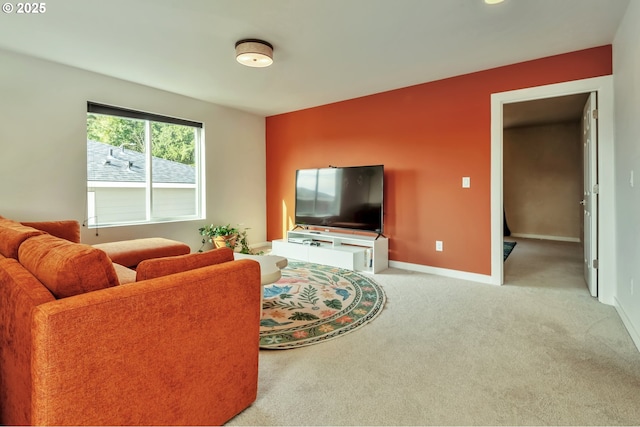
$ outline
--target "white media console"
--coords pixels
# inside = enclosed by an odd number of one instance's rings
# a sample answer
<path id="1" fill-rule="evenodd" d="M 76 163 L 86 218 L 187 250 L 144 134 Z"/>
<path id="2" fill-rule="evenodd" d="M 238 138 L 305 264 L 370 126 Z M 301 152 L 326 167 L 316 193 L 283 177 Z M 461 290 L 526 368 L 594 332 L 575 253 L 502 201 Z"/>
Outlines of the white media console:
<path id="1" fill-rule="evenodd" d="M 273 240 L 272 245 L 272 254 L 308 262 L 333 266 L 360 272 L 377 273 L 388 268 L 388 238 L 380 236 L 361 235 L 310 230 L 293 230 L 287 232 L 287 239 Z"/>

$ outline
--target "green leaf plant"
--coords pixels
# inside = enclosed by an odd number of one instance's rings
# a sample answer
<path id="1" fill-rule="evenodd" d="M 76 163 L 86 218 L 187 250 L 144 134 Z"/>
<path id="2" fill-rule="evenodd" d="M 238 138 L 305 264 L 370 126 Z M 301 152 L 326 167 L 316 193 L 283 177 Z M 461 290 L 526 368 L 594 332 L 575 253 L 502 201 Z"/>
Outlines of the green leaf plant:
<path id="1" fill-rule="evenodd" d="M 248 243 L 247 232 L 248 228 L 231 227 L 230 224 L 222 225 L 209 224 L 199 228 L 199 234 L 204 237 L 202 240 L 202 245 L 198 252 L 202 252 L 206 243 L 212 243 L 214 238 L 219 237 L 228 237 L 225 241 L 226 246 L 235 251 L 238 246 L 240 246 L 239 253 L 255 255 L 262 255 L 263 251 L 257 252 L 250 248 Z M 231 238 L 235 235 L 235 239 Z"/>

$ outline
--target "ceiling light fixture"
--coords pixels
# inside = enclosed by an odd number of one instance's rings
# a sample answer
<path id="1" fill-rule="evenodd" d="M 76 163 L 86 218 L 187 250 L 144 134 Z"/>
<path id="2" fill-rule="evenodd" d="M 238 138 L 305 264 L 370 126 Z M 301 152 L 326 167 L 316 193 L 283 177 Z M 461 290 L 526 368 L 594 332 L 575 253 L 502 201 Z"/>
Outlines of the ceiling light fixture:
<path id="1" fill-rule="evenodd" d="M 502 3 L 505 0 L 484 0 L 485 3 L 490 5 Z"/>
<path id="2" fill-rule="evenodd" d="M 236 55 L 236 60 L 241 64 L 252 67 L 267 67 L 273 63 L 273 46 L 269 43 L 265 41 L 256 39 L 243 39 L 235 43 Z"/>

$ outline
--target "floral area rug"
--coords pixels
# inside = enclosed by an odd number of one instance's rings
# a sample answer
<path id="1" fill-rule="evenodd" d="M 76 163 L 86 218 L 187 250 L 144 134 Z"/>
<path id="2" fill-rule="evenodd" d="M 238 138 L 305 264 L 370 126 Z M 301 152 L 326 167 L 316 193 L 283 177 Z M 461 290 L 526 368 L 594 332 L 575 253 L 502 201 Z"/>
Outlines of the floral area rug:
<path id="1" fill-rule="evenodd" d="M 386 298 L 382 288 L 372 279 L 364 275 L 351 271 L 333 267 L 303 262 L 289 262 L 288 267 L 282 270 L 282 278 L 277 282 L 263 288 L 263 311 L 260 330 L 260 347 L 267 349 L 287 349 L 314 344 L 338 337 L 365 325 L 379 314 L 384 306 Z"/>

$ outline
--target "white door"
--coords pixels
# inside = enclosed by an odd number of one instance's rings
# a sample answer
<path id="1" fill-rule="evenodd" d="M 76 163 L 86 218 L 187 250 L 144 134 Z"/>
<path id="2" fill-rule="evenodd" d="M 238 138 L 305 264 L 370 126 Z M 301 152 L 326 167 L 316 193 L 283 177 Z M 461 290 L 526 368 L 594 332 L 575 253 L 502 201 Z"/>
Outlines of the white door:
<path id="1" fill-rule="evenodd" d="M 582 125 L 583 133 L 582 137 L 583 141 L 584 186 L 583 199 L 580 203 L 583 205 L 584 226 L 583 235 L 584 267 L 584 276 L 591 295 L 597 298 L 598 292 L 598 273 L 597 269 L 598 257 L 598 182 L 597 155 L 597 112 L 596 93 L 592 92 L 584 107 Z"/>

